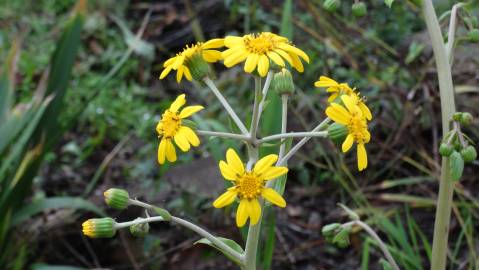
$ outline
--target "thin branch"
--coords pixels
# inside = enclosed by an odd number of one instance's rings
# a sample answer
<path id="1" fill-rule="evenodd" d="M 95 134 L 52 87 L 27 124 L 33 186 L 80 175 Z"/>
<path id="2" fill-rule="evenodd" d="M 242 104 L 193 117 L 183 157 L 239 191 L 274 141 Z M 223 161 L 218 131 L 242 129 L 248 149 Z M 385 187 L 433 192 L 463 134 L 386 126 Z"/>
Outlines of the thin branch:
<path id="1" fill-rule="evenodd" d="M 458 3 L 453 6 L 451 11 L 450 18 L 448 33 L 448 41 L 446 45 L 446 51 L 449 61 L 452 67 L 453 62 L 453 58 L 454 52 L 453 50 L 455 38 L 455 34 L 457 26 L 457 13 L 458 9 L 464 5 L 464 3 Z"/>
<path id="2" fill-rule="evenodd" d="M 230 133 L 222 132 L 208 131 L 200 130 L 196 130 L 196 133 L 199 135 L 215 137 L 228 138 L 240 140 L 244 141 L 248 141 L 250 140 L 250 136 L 246 135 Z"/>
<path id="3" fill-rule="evenodd" d="M 278 134 L 273 135 L 265 137 L 259 140 L 260 144 L 265 142 L 279 139 L 292 138 L 297 138 L 316 137 L 327 137 L 328 134 L 327 131 L 322 131 L 318 132 L 294 132 Z"/>

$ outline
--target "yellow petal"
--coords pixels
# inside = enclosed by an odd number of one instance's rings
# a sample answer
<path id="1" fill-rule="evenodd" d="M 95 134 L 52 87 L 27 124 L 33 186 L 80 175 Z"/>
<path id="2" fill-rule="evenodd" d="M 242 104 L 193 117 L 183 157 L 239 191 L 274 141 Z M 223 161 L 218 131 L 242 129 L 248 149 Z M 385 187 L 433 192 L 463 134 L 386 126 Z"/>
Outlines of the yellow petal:
<path id="1" fill-rule="evenodd" d="M 364 144 L 358 144 L 357 147 L 357 151 L 358 167 L 359 171 L 360 171 L 364 170 L 367 166 L 368 162 L 367 153 Z"/>
<path id="2" fill-rule="evenodd" d="M 331 104 L 326 110 L 326 115 L 334 121 L 340 124 L 347 125 L 349 124 L 349 121 L 351 117 L 350 113 L 342 106 L 336 103 L 331 103 Z"/>
<path id="3" fill-rule="evenodd" d="M 277 45 L 279 48 L 288 52 L 294 55 L 298 56 L 302 58 L 308 63 L 310 61 L 308 56 L 305 52 L 301 50 L 296 47 L 286 43 L 281 43 Z"/>
<path id="4" fill-rule="evenodd" d="M 260 56 L 258 62 L 258 72 L 261 77 L 267 76 L 266 75 L 269 69 L 269 58 L 265 55 L 264 54 Z"/>
<path id="5" fill-rule="evenodd" d="M 156 127 L 156 130 L 159 135 L 161 135 L 163 130 L 163 125 L 161 121 L 159 121 Z"/>
<path id="6" fill-rule="evenodd" d="M 190 149 L 190 145 L 187 139 L 184 135 L 184 133 L 178 132 L 177 132 L 174 137 L 174 140 L 177 146 L 184 152 L 188 151 Z"/>
<path id="7" fill-rule="evenodd" d="M 176 56 L 174 57 L 172 57 L 165 61 L 163 65 L 163 67 L 166 67 L 173 64 L 176 60 Z"/>
<path id="8" fill-rule="evenodd" d="M 362 113 L 366 118 L 369 122 L 372 118 L 372 114 L 370 110 L 366 104 L 361 101 L 359 103 L 360 110 L 361 108 Z"/>
<path id="9" fill-rule="evenodd" d="M 172 65 L 173 69 L 176 70 L 182 65 L 183 65 L 185 57 L 184 55 L 181 55 L 177 56 L 175 61 Z"/>
<path id="10" fill-rule="evenodd" d="M 200 105 L 195 105 L 197 106 L 188 106 L 183 108 L 179 115 L 180 118 L 186 118 L 199 111 L 203 109 L 204 109 L 204 107 Z"/>
<path id="11" fill-rule="evenodd" d="M 219 48 L 224 46 L 224 39 L 218 38 L 214 39 L 212 39 L 204 43 L 201 47 L 203 49 Z"/>
<path id="12" fill-rule="evenodd" d="M 330 78 L 325 76 L 321 76 L 318 82 L 317 80 L 314 85 L 317 87 L 331 87 L 336 86 L 336 87 L 340 84 L 334 80 Z"/>
<path id="13" fill-rule="evenodd" d="M 288 168 L 286 167 L 269 167 L 262 175 L 261 177 L 265 180 L 269 180 L 274 179 L 287 173 L 288 172 Z"/>
<path id="14" fill-rule="evenodd" d="M 202 52 L 202 56 L 205 61 L 210 62 L 214 62 L 218 61 L 222 59 L 221 52 L 216 50 L 205 50 Z"/>
<path id="15" fill-rule="evenodd" d="M 171 69 L 172 71 L 172 66 L 169 66 L 165 68 L 160 75 L 160 77 L 158 78 L 163 79 L 170 73 Z"/>
<path id="16" fill-rule="evenodd" d="M 247 199 L 242 199 L 239 204 L 236 215 L 236 223 L 238 227 L 240 227 L 244 226 L 249 216 L 248 209 L 249 208 L 249 204 Z"/>
<path id="17" fill-rule="evenodd" d="M 190 144 L 196 147 L 200 144 L 200 141 L 198 137 L 192 129 L 188 127 L 184 126 L 181 126 L 178 132 L 183 134 L 186 138 Z"/>
<path id="18" fill-rule="evenodd" d="M 177 71 L 177 73 L 176 78 L 178 84 L 180 82 L 184 72 L 184 67 L 186 66 L 180 66 Z"/>
<path id="19" fill-rule="evenodd" d="M 237 195 L 237 191 L 233 189 L 234 190 L 229 190 L 224 193 L 213 202 L 213 206 L 216 208 L 221 208 L 233 203 Z"/>
<path id="20" fill-rule="evenodd" d="M 331 103 L 337 98 L 339 94 L 337 93 L 332 94 L 328 99 L 328 102 Z"/>
<path id="21" fill-rule="evenodd" d="M 302 63 L 298 56 L 294 54 L 290 53 L 290 54 L 292 61 L 292 65 L 297 71 L 302 73 L 304 70 L 303 64 Z"/>
<path id="22" fill-rule="evenodd" d="M 230 147 L 227 151 L 226 156 L 227 162 L 229 166 L 236 174 L 243 175 L 245 171 L 244 166 L 242 161 L 235 151 L 231 148 Z"/>
<path id="23" fill-rule="evenodd" d="M 293 65 L 293 60 L 292 60 L 290 55 L 286 52 L 280 49 L 275 49 L 274 52 L 278 53 L 281 57 L 285 59 L 290 65 Z"/>
<path id="24" fill-rule="evenodd" d="M 352 146 L 354 141 L 354 139 L 353 135 L 349 134 L 348 135 L 344 141 L 342 145 L 342 150 L 343 152 L 347 152 Z"/>
<path id="25" fill-rule="evenodd" d="M 220 171 L 222 175 L 225 179 L 234 181 L 238 178 L 236 173 L 234 169 L 233 169 L 224 161 L 220 161 L 219 164 Z"/>
<path id="26" fill-rule="evenodd" d="M 166 155 L 166 139 L 162 138 L 164 139 L 161 139 L 158 150 L 158 160 L 159 164 L 164 164 Z"/>
<path id="27" fill-rule="evenodd" d="M 257 54 L 249 54 L 246 60 L 244 67 L 244 71 L 248 73 L 250 73 L 254 71 L 258 63 L 259 57 L 259 55 Z"/>
<path id="28" fill-rule="evenodd" d="M 174 146 L 171 140 L 172 139 L 167 139 L 166 142 L 166 157 L 169 162 L 175 162 L 177 158 L 176 155 L 176 151 Z"/>
<path id="29" fill-rule="evenodd" d="M 234 47 L 236 48 L 231 48 L 224 50 L 226 51 L 221 52 L 221 55 L 223 59 L 225 59 L 231 55 L 233 55 L 233 54 L 238 52 L 241 51 L 241 48 L 238 48 Z"/>
<path id="30" fill-rule="evenodd" d="M 276 64 L 282 67 L 286 66 L 284 61 L 281 57 L 280 55 L 273 51 L 269 51 L 268 53 L 267 51 L 267 56 Z"/>
<path id="31" fill-rule="evenodd" d="M 224 40 L 224 45 L 229 48 L 239 46 L 244 46 L 244 42 L 242 37 L 234 36 L 226 36 Z"/>
<path id="32" fill-rule="evenodd" d="M 249 201 L 249 206 L 250 224 L 253 225 L 257 224 L 261 216 L 261 207 L 259 202 L 257 199 L 253 199 Z"/>
<path id="33" fill-rule="evenodd" d="M 243 61 L 248 58 L 248 54 L 246 51 L 242 50 L 239 50 L 224 59 L 224 65 L 229 68 Z"/>
<path id="34" fill-rule="evenodd" d="M 184 74 L 188 81 L 192 81 L 192 76 L 188 67 L 186 66 L 184 66 Z"/>
<path id="35" fill-rule="evenodd" d="M 270 202 L 280 207 L 284 208 L 286 205 L 284 198 L 273 189 L 271 188 L 263 188 L 261 196 Z"/>
<path id="36" fill-rule="evenodd" d="M 278 156 L 274 154 L 270 154 L 260 159 L 255 165 L 253 169 L 254 172 L 259 175 L 262 174 L 276 162 L 278 158 Z"/>
<path id="37" fill-rule="evenodd" d="M 174 113 L 176 113 L 186 102 L 185 94 L 180 94 L 170 106 L 169 110 Z"/>
<path id="38" fill-rule="evenodd" d="M 357 113 L 362 115 L 362 113 L 358 106 L 357 106 L 355 101 L 354 98 L 348 95 L 343 95 L 342 94 L 341 99 L 346 107 L 350 113 Z"/>

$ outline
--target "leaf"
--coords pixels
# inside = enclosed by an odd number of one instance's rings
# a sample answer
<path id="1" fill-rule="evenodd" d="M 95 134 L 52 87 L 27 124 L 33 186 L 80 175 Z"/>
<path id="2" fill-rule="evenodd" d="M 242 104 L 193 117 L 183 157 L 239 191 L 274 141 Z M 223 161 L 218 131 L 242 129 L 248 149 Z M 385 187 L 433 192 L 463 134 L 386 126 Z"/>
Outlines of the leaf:
<path id="1" fill-rule="evenodd" d="M 291 39 L 293 35 L 293 26 L 291 18 L 292 18 L 292 11 L 293 9 L 292 0 L 286 0 L 283 7 L 281 22 L 280 35 L 289 38 L 287 39 Z"/>
<path id="2" fill-rule="evenodd" d="M 414 41 L 414 42 L 411 43 L 409 47 L 409 51 L 407 56 L 404 63 L 409 64 L 411 63 L 421 54 L 425 47 L 425 45 L 421 43 L 418 43 Z"/>
<path id="3" fill-rule="evenodd" d="M 14 76 L 15 76 L 17 64 L 20 52 L 20 40 L 18 37 L 14 39 L 6 60 L 3 66 L 3 71 L 0 75 L 0 126 L 6 120 L 9 114 L 12 104 L 14 97 L 14 85 L 13 83 L 15 79 Z"/>
<path id="4" fill-rule="evenodd" d="M 215 248 L 221 252 L 232 261 L 238 264 L 238 265 L 242 264 L 237 259 L 231 256 L 220 248 L 215 245 L 209 240 L 205 238 L 203 238 L 193 243 L 196 244 L 205 244 Z M 221 241 L 234 250 L 240 253 L 241 254 L 245 253 L 244 252 L 243 248 L 237 243 L 233 240 L 225 238 L 220 237 L 216 237 L 217 239 Z"/>
<path id="5" fill-rule="evenodd" d="M 360 220 L 359 215 L 355 212 L 343 204 L 342 203 L 338 203 L 338 204 L 348 215 L 351 220 Z"/>
<path id="6" fill-rule="evenodd" d="M 384 2 L 390 9 L 392 5 L 394 1 L 394 0 L 384 0 Z"/>
<path id="7" fill-rule="evenodd" d="M 383 270 L 394 270 L 393 268 L 388 261 L 387 261 L 382 258 L 381 257 L 380 261 L 381 266 L 382 264 Z"/>
<path id="8" fill-rule="evenodd" d="M 11 226 L 14 226 L 28 219 L 32 216 L 41 212 L 48 209 L 57 209 L 61 208 L 76 209 L 86 210 L 94 212 L 99 215 L 104 216 L 106 215 L 102 210 L 92 203 L 84 199 L 76 197 L 52 197 L 38 200 L 31 203 L 18 210 L 14 215 L 12 219 Z"/>
<path id="9" fill-rule="evenodd" d="M 449 158 L 450 165 L 450 169 L 451 177 L 453 181 L 458 181 L 461 177 L 463 173 L 464 167 L 464 161 L 460 153 L 456 151 L 454 151 Z"/>

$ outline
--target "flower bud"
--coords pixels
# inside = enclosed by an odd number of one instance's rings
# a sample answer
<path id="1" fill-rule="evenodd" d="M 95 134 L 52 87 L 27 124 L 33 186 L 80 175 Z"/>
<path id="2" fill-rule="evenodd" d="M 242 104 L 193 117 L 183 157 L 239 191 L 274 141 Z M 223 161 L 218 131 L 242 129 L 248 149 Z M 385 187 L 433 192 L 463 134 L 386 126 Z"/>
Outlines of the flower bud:
<path id="1" fill-rule="evenodd" d="M 347 247 L 350 243 L 349 237 L 350 229 L 349 227 L 343 227 L 339 233 L 338 232 L 334 238 L 333 237 L 332 243 L 337 245 L 338 247 L 343 248 Z"/>
<path id="2" fill-rule="evenodd" d="M 333 238 L 336 233 L 336 232 L 341 226 L 341 224 L 337 223 L 333 223 L 331 224 L 325 225 L 322 229 L 322 235 L 325 237 L 327 241 L 332 241 Z"/>
<path id="3" fill-rule="evenodd" d="M 291 73 L 285 68 L 284 67 L 281 71 L 276 73 L 273 78 L 271 85 L 274 90 L 278 95 L 282 95 L 285 94 L 289 95 L 293 94 L 295 89 L 294 84 Z"/>
<path id="4" fill-rule="evenodd" d="M 339 144 L 343 142 L 348 134 L 348 130 L 346 126 L 337 123 L 333 123 L 329 125 L 328 130 L 328 135 L 329 137 L 334 143 Z"/>
<path id="5" fill-rule="evenodd" d="M 352 5 L 352 14 L 357 17 L 362 17 L 366 15 L 367 13 L 367 7 L 365 3 L 363 2 L 357 2 Z"/>
<path id="6" fill-rule="evenodd" d="M 470 41 L 475 42 L 479 42 L 479 29 L 471 29 L 467 35 L 467 37 L 468 37 Z"/>
<path id="7" fill-rule="evenodd" d="M 208 63 L 204 60 L 201 54 L 197 53 L 193 55 L 192 55 L 190 59 L 188 59 L 186 64 L 194 80 L 200 81 L 208 75 L 209 71 L 209 67 Z"/>
<path id="8" fill-rule="evenodd" d="M 453 146 L 450 145 L 445 143 L 441 143 L 441 144 L 439 148 L 439 154 L 444 157 L 447 157 L 451 155 L 454 149 Z"/>
<path id="9" fill-rule="evenodd" d="M 105 201 L 107 205 L 113 208 L 118 209 L 124 209 L 128 206 L 129 196 L 128 192 L 126 190 L 115 188 L 111 188 L 104 192 Z"/>
<path id="10" fill-rule="evenodd" d="M 477 157 L 477 153 L 475 148 L 473 146 L 469 145 L 460 152 L 462 157 L 465 162 L 470 162 L 474 161 Z"/>
<path id="11" fill-rule="evenodd" d="M 323 4 L 323 6 L 327 11 L 331 12 L 335 12 L 338 8 L 340 5 L 340 0 L 325 0 Z"/>
<path id="12" fill-rule="evenodd" d="M 149 232 L 150 227 L 149 223 L 143 223 L 139 224 L 136 224 L 129 227 L 130 232 L 133 236 L 138 237 L 145 237 Z M 140 219 L 142 218 L 138 218 L 136 219 Z"/>
<path id="13" fill-rule="evenodd" d="M 469 112 L 462 112 L 459 121 L 460 124 L 464 126 L 468 126 L 472 123 L 473 117 Z"/>
<path id="14" fill-rule="evenodd" d="M 110 238 L 114 236 L 116 232 L 116 231 L 115 227 L 116 223 L 112 218 L 97 218 L 93 219 L 90 219 L 86 221 L 82 224 L 82 228 L 83 234 L 91 238 Z"/>

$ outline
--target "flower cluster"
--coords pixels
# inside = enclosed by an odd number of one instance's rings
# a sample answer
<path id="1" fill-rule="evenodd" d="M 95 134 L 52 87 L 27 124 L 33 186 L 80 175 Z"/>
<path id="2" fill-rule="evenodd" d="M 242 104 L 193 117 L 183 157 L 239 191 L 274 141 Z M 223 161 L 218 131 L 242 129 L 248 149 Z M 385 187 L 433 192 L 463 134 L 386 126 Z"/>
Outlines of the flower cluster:
<path id="1" fill-rule="evenodd" d="M 327 101 L 330 102 L 330 106 L 326 110 L 326 115 L 337 123 L 346 127 L 348 133 L 342 144 L 342 151 L 345 152 L 349 151 L 355 142 L 357 146 L 357 155 L 358 169 L 361 171 L 367 167 L 368 159 L 365 146 L 370 140 L 371 136 L 368 130 L 368 122 L 373 118 L 370 110 L 359 93 L 356 88 L 352 89 L 347 83 L 339 83 L 332 79 L 324 76 L 321 76 L 319 80 L 315 82 L 315 87 L 324 87 L 331 95 Z"/>

